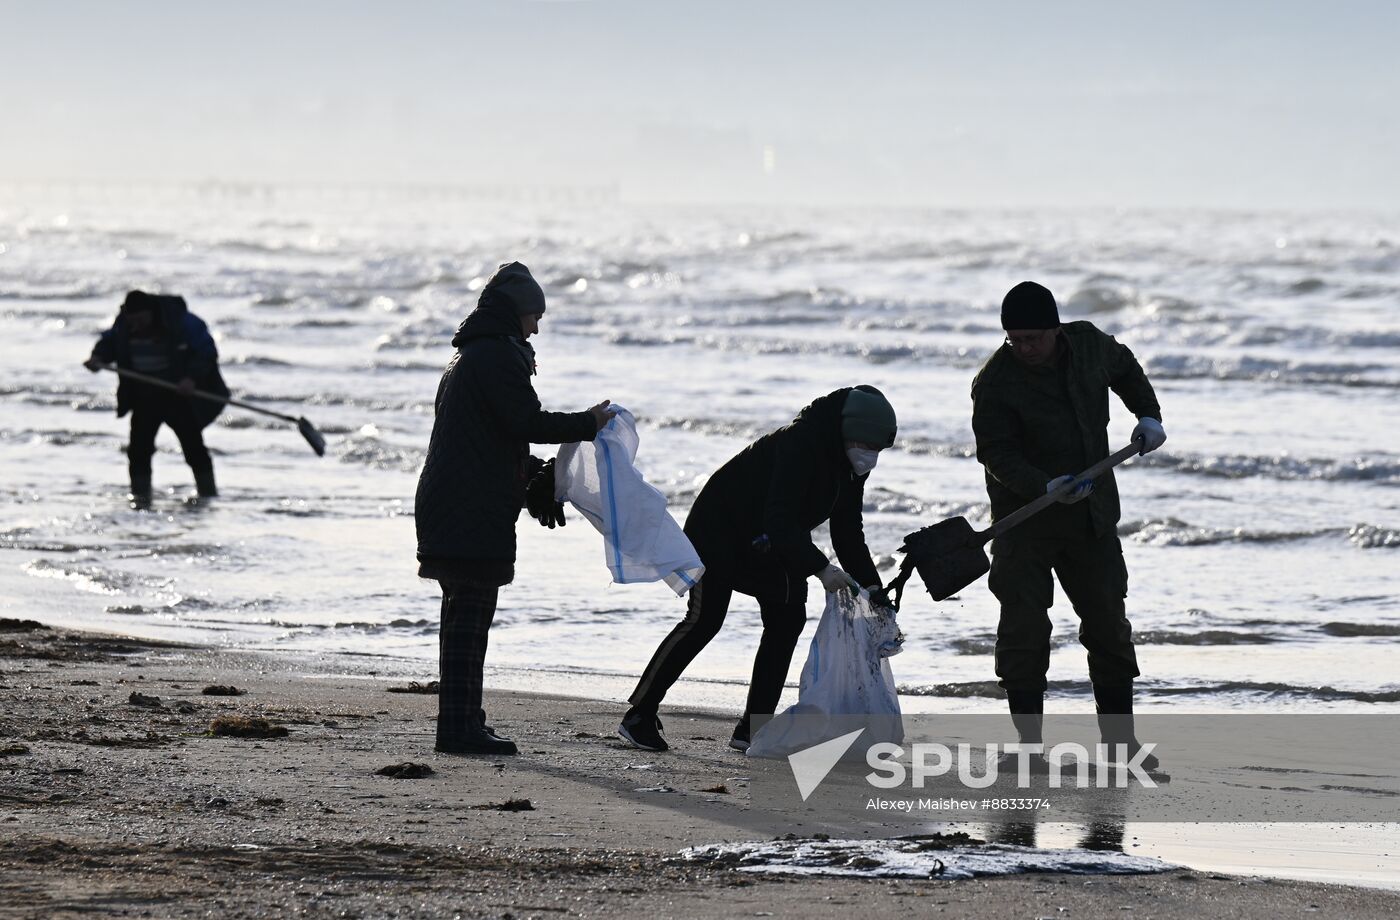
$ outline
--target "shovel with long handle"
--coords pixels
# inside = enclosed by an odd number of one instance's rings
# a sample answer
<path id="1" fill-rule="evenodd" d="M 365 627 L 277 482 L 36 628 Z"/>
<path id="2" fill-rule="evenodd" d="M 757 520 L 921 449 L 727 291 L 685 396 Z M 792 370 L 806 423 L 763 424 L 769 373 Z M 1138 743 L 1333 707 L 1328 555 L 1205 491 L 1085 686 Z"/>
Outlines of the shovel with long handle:
<path id="1" fill-rule="evenodd" d="M 122 376 L 179 393 L 229 405 L 270 416 L 294 424 L 318 456 L 324 456 L 326 445 L 325 439 L 317 429 L 305 417 L 295 417 L 254 405 L 232 398 L 196 390 L 186 393 L 175 384 L 159 378 L 107 363 L 97 362 L 97 366 L 103 369 L 112 371 Z"/>
<path id="2" fill-rule="evenodd" d="M 985 544 L 1056 502 L 1084 480 L 1092 480 L 1131 457 L 1141 453 L 1142 443 L 1135 441 L 1095 464 L 1066 483 L 1030 502 L 983 530 L 978 531 L 963 517 L 950 518 L 908 535 L 900 551 L 906 554 L 899 573 L 887 587 L 895 607 L 899 606 L 905 584 L 916 569 L 935 602 L 946 600 L 990 570 L 990 562 L 984 549 Z"/>

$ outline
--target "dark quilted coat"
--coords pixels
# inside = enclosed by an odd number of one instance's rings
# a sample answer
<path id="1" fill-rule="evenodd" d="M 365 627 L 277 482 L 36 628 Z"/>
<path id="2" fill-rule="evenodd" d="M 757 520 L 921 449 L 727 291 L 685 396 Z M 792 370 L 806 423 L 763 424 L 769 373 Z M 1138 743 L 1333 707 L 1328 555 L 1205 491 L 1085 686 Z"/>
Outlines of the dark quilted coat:
<path id="1" fill-rule="evenodd" d="M 721 467 L 706 483 L 687 518 L 685 529 L 709 570 L 733 571 L 744 565 L 752 541 L 767 534 L 776 561 L 790 573 L 803 579 L 823 569 L 830 560 L 813 542 L 810 531 L 829 519 L 832 544 L 840 566 L 865 586 L 881 583 L 865 542 L 862 517 L 864 488 L 869 475 L 855 476 L 844 450 L 841 411 L 850 388 L 843 388 L 814 400 L 788 425 L 758 439 Z"/>
<path id="2" fill-rule="evenodd" d="M 442 376 L 435 401 L 435 419 L 427 455 L 416 492 L 415 513 L 420 574 L 438 578 L 450 571 L 502 584 L 511 581 L 516 548 L 515 522 L 522 508 L 528 476 L 540 465 L 529 453 L 529 443 L 566 443 L 593 439 L 596 427 L 590 412 L 558 413 L 543 411 L 530 379 L 534 371 L 534 352 L 521 337 L 517 306 L 509 295 L 487 298 L 463 321 L 451 343 L 458 348 Z M 496 578 L 478 573 L 500 573 Z"/>

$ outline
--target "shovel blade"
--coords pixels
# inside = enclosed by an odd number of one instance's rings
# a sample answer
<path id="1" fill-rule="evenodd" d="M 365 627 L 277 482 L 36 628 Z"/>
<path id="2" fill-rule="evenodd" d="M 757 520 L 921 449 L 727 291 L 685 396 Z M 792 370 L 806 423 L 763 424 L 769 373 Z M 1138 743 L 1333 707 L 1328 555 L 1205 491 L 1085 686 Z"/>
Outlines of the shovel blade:
<path id="1" fill-rule="evenodd" d="M 325 439 L 317 429 L 304 417 L 300 417 L 297 421 L 298 430 L 309 444 L 318 456 L 324 456 L 326 447 Z"/>
<path id="2" fill-rule="evenodd" d="M 990 562 L 982 546 L 982 538 L 964 518 L 951 518 L 906 536 L 902 549 L 913 562 L 915 568 L 928 591 L 935 601 L 947 600 L 989 571 Z"/>

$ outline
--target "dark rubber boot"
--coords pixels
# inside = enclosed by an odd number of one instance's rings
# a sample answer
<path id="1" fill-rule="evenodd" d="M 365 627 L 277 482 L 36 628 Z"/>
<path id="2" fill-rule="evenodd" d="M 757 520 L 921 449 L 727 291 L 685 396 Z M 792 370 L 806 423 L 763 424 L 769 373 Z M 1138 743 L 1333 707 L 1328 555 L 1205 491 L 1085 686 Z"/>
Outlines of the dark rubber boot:
<path id="1" fill-rule="evenodd" d="M 199 497 L 218 497 L 218 491 L 216 485 L 212 466 L 202 469 L 194 469 L 194 474 L 197 492 Z"/>
<path id="2" fill-rule="evenodd" d="M 1043 695 L 1042 691 L 1007 690 L 1008 706 L 1020 743 L 1024 745 L 1043 744 Z M 1015 754 L 1009 751 L 1000 756 L 998 770 L 1010 776 L 1019 775 L 1022 754 Z M 1049 766 L 1043 753 L 1032 754 L 1027 764 L 1030 775 L 1044 775 L 1049 773 Z"/>
<path id="3" fill-rule="evenodd" d="M 1093 688 L 1102 743 L 1110 746 L 1110 753 L 1114 752 L 1116 745 L 1125 745 L 1130 758 L 1142 746 L 1136 737 L 1133 710 L 1133 688 L 1131 684 L 1113 686 L 1094 684 Z M 1159 759 L 1149 753 L 1142 762 L 1144 769 L 1152 773 L 1160 770 Z"/>
<path id="4" fill-rule="evenodd" d="M 1039 691 L 1007 690 L 1008 707 L 1021 744 L 1036 744 L 1043 743 L 1043 712 L 1044 700 L 1043 693 Z"/>
<path id="5" fill-rule="evenodd" d="M 152 477 L 149 467 L 143 471 L 134 469 L 130 470 L 130 491 L 129 498 L 133 506 L 140 508 L 149 507 L 152 500 Z"/>
<path id="6" fill-rule="evenodd" d="M 1111 686 L 1094 684 L 1093 689 L 1101 737 L 1105 744 L 1135 743 L 1134 721 L 1132 714 L 1133 691 L 1131 685 L 1121 686 Z"/>

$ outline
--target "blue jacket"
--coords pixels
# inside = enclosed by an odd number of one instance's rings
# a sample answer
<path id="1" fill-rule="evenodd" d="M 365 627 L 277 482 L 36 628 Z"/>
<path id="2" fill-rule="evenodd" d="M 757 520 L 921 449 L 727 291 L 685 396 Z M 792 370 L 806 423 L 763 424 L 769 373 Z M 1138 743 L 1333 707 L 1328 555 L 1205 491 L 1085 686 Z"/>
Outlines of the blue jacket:
<path id="1" fill-rule="evenodd" d="M 188 377 L 194 380 L 198 390 L 222 396 L 230 395 L 219 371 L 217 348 L 205 322 L 189 311 L 182 296 L 154 296 L 158 302 L 159 324 L 169 357 L 168 369 L 158 376 L 173 382 Z M 132 368 L 131 331 L 125 317 L 119 313 L 111 327 L 102 334 L 93 350 L 93 355 L 103 361 L 127 369 Z M 121 377 L 117 392 L 117 414 L 120 418 L 133 408 L 166 392 L 137 381 Z M 205 427 L 223 410 L 224 404 L 192 397 L 197 416 Z"/>

